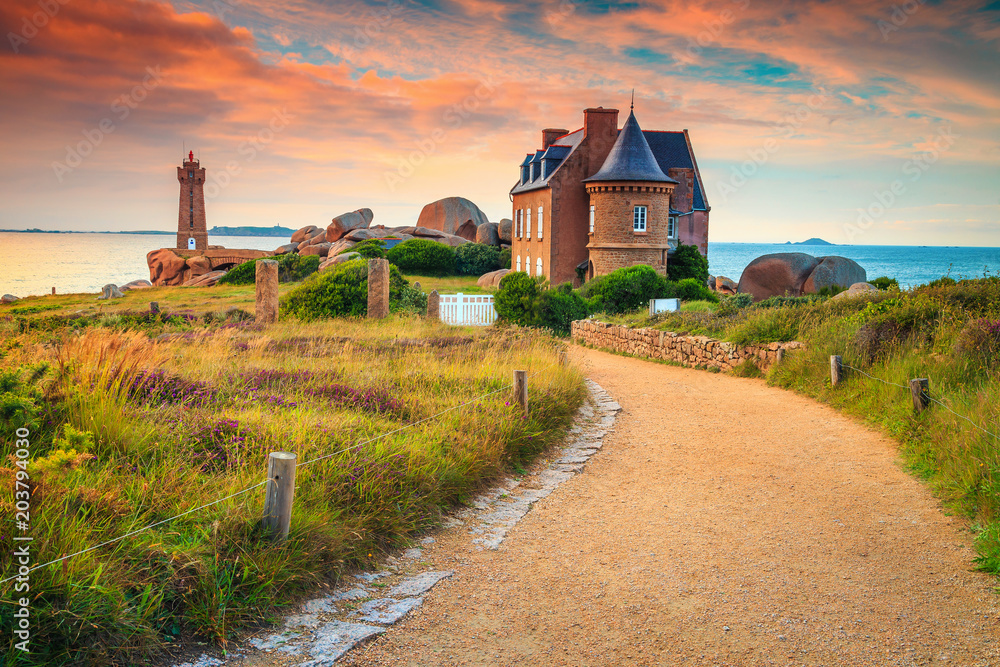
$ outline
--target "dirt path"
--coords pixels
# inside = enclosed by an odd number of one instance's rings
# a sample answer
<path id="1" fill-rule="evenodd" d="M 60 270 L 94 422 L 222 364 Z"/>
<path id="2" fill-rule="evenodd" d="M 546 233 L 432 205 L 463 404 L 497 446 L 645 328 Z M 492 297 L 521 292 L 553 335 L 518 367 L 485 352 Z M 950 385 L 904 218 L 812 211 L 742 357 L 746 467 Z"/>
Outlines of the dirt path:
<path id="1" fill-rule="evenodd" d="M 959 520 L 946 516 L 930 493 L 899 467 L 893 443 L 822 405 L 761 383 L 575 348 L 573 357 L 623 407 L 614 430 L 583 471 L 541 501 L 510 533 L 497 551 L 477 551 L 461 527 L 444 532 L 422 554 L 423 567 L 456 571 L 427 594 L 424 605 L 369 644 L 350 652 L 341 665 L 951 665 L 974 666 L 1000 665 L 1000 628 L 993 580 L 970 569 L 970 538 Z"/>

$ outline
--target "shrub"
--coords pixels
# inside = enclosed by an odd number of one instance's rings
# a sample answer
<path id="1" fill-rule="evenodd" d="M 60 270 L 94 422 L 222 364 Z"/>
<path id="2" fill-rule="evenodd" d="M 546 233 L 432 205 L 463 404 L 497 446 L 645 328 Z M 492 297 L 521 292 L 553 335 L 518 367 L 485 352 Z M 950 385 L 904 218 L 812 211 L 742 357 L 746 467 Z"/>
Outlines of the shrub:
<path id="1" fill-rule="evenodd" d="M 354 252 L 358 253 L 361 257 L 366 259 L 377 258 L 382 258 L 386 257 L 385 246 L 383 239 L 370 239 L 361 242 L 350 248 L 341 251 L 337 253 L 339 255 Z"/>
<path id="2" fill-rule="evenodd" d="M 885 276 L 868 281 L 868 282 L 874 286 L 882 290 L 890 290 L 899 291 L 899 285 L 896 279 Z"/>
<path id="3" fill-rule="evenodd" d="M 869 364 L 886 358 L 904 341 L 920 333 L 927 325 L 936 320 L 940 313 L 940 307 L 927 297 L 896 297 L 869 303 L 864 309 L 851 317 L 850 321 L 862 323 L 851 339 L 851 346 L 865 362 Z"/>
<path id="4" fill-rule="evenodd" d="M 498 261 L 500 269 L 511 269 L 512 253 L 511 248 L 502 248 L 499 253 L 499 259 Z"/>
<path id="5" fill-rule="evenodd" d="M 724 317 L 733 315 L 741 310 L 750 306 L 754 303 L 752 294 L 736 294 L 730 295 L 722 296 L 716 309 L 716 315 Z"/>
<path id="6" fill-rule="evenodd" d="M 533 323 L 537 326 L 551 330 L 559 335 L 569 335 L 571 322 L 585 318 L 590 314 L 586 302 L 572 287 L 571 283 L 567 282 L 554 289 L 543 290 L 535 300 Z"/>
<path id="7" fill-rule="evenodd" d="M 761 378 L 764 374 L 756 363 L 750 359 L 745 359 L 741 362 L 732 368 L 732 374 L 735 376 L 745 378 Z"/>
<path id="8" fill-rule="evenodd" d="M 498 317 L 504 321 L 525 326 L 529 326 L 533 323 L 535 302 L 540 290 L 539 282 L 524 272 L 513 272 L 504 276 L 501 280 L 494 301 Z"/>
<path id="9" fill-rule="evenodd" d="M 691 278 L 697 280 L 701 285 L 706 285 L 708 280 L 708 259 L 702 255 L 697 245 L 689 245 L 679 244 L 676 250 L 669 258 L 667 269 L 667 278 L 671 281 L 679 281 Z"/>
<path id="10" fill-rule="evenodd" d="M 426 275 L 447 275 L 453 273 L 455 269 L 455 251 L 448 245 L 425 239 L 411 239 L 393 247 L 386 254 L 387 259 L 402 271 L 411 272 Z"/>
<path id="11" fill-rule="evenodd" d="M 817 294 L 821 297 L 831 297 L 836 295 L 842 292 L 847 289 L 839 285 L 834 284 L 825 286 L 820 289 Z"/>
<path id="12" fill-rule="evenodd" d="M 686 278 L 675 283 L 669 283 L 667 289 L 674 297 L 679 298 L 683 301 L 703 301 L 718 302 L 718 296 L 701 282 L 694 278 Z"/>
<path id="13" fill-rule="evenodd" d="M 802 309 L 770 309 L 758 310 L 754 308 L 748 310 L 746 319 L 731 326 L 727 329 L 727 339 L 740 345 L 776 342 L 784 342 L 796 340 L 799 334 L 800 323 L 803 317 Z"/>
<path id="14" fill-rule="evenodd" d="M 322 273 L 312 276 L 301 285 L 289 293 L 282 302 L 282 310 L 303 320 L 344 316 L 364 316 L 367 312 L 367 259 L 356 259 L 337 265 Z M 419 299 L 410 293 L 415 291 L 402 276 L 397 267 L 390 265 L 390 309 L 400 309 L 400 304 L 412 306 Z"/>
<path id="15" fill-rule="evenodd" d="M 589 306 L 593 312 L 603 312 L 614 315 L 637 310 L 646 307 L 650 299 L 671 296 L 667 280 L 648 265 L 637 265 L 618 269 L 608 274 L 595 279 L 585 285 L 582 291 L 589 300 Z"/>
<path id="16" fill-rule="evenodd" d="M 462 275 L 473 275 L 477 276 L 500 269 L 500 251 L 498 247 L 476 243 L 469 243 L 458 247 L 455 251 L 455 262 L 456 272 Z"/>
<path id="17" fill-rule="evenodd" d="M 925 286 L 933 288 L 936 287 L 941 287 L 952 286 L 957 284 L 956 280 L 948 276 L 943 276 L 940 278 L 930 282 Z"/>
<path id="18" fill-rule="evenodd" d="M 802 306 L 824 301 L 825 297 L 818 295 L 806 295 L 797 297 L 780 295 L 774 295 L 757 303 L 755 307 L 764 309 L 771 308 L 778 308 Z"/>
<path id="19" fill-rule="evenodd" d="M 303 256 L 296 253 L 290 253 L 277 257 L 279 282 L 297 282 L 318 271 L 321 258 L 316 255 Z M 256 259 L 238 265 L 229 270 L 218 282 L 219 284 L 240 285 L 250 285 L 255 283 L 256 273 Z"/>
<path id="20" fill-rule="evenodd" d="M 1000 364 L 1000 320 L 991 320 L 983 318 L 969 321 L 960 332 L 955 343 L 955 351 L 973 360 L 978 367 L 991 372 Z"/>

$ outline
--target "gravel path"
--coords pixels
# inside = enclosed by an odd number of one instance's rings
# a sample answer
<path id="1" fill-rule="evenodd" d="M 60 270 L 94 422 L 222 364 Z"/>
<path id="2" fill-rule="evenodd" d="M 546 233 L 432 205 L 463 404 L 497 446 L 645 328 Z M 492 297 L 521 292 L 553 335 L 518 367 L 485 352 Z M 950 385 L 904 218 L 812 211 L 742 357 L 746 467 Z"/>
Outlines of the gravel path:
<path id="1" fill-rule="evenodd" d="M 970 537 L 961 520 L 946 516 L 930 493 L 899 467 L 894 443 L 823 405 L 762 383 L 576 348 L 571 355 L 622 407 L 615 425 L 584 469 L 535 505 L 494 551 L 473 542 L 465 524 L 441 531 L 414 560 L 416 569 L 455 572 L 424 595 L 423 604 L 375 639 L 347 654 L 337 665 L 872 665 L 1000 665 L 1000 629 L 994 580 L 970 569 Z M 301 663 L 271 657 L 252 665 Z"/>

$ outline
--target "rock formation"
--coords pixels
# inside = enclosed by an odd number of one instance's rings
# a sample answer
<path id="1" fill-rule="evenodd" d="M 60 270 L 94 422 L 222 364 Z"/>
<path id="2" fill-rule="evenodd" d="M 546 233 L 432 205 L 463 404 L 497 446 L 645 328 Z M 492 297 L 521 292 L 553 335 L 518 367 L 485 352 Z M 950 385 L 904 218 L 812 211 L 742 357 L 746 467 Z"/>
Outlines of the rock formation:
<path id="1" fill-rule="evenodd" d="M 498 287 L 501 279 L 511 271 L 508 269 L 502 269 L 484 274 L 477 280 L 477 285 L 482 288 L 494 288 Z"/>
<path id="2" fill-rule="evenodd" d="M 323 231 L 323 230 L 314 225 L 310 225 L 301 228 L 291 235 L 290 243 L 298 245 L 303 241 L 312 238 Z"/>
<path id="3" fill-rule="evenodd" d="M 119 289 L 123 292 L 136 289 L 144 289 L 152 287 L 152 284 L 148 281 L 144 279 L 138 279 L 121 286 Z"/>
<path id="4" fill-rule="evenodd" d="M 326 230 L 326 241 L 331 243 L 339 240 L 353 230 L 360 228 L 367 228 L 373 219 L 374 215 L 371 209 L 364 208 L 352 212 L 343 214 L 334 218 Z"/>
<path id="5" fill-rule="evenodd" d="M 102 294 L 97 298 L 100 300 L 109 300 L 115 298 L 123 298 L 124 294 L 119 289 L 117 285 L 113 284 L 106 284 L 102 289 Z"/>
<path id="6" fill-rule="evenodd" d="M 9 294 L 4 294 L 0 299 L 0 303 L 12 303 L 20 299 L 19 297 Z"/>
<path id="7" fill-rule="evenodd" d="M 459 236 L 469 241 L 475 241 L 478 227 L 489 222 L 485 214 L 471 201 L 461 197 L 449 197 L 426 205 L 421 212 L 417 222 L 417 226 L 437 230 L 450 235 Z"/>
<path id="8" fill-rule="evenodd" d="M 496 246 L 500 246 L 500 238 L 498 232 L 498 227 L 497 223 L 488 222 L 477 227 L 477 232 L 475 241 L 478 243 L 487 245 Z"/>
<path id="9" fill-rule="evenodd" d="M 498 233 L 501 243 L 512 244 L 512 235 L 513 223 L 511 219 L 503 218 L 498 224 Z"/>
<path id="10" fill-rule="evenodd" d="M 778 253 L 758 257 L 745 268 L 738 284 L 738 292 L 752 294 L 756 302 L 775 296 L 789 295 L 794 296 L 817 292 L 824 287 L 836 285 L 846 288 L 855 283 L 866 281 L 866 271 L 853 260 L 841 257 L 824 257 L 818 258 L 802 253 Z"/>

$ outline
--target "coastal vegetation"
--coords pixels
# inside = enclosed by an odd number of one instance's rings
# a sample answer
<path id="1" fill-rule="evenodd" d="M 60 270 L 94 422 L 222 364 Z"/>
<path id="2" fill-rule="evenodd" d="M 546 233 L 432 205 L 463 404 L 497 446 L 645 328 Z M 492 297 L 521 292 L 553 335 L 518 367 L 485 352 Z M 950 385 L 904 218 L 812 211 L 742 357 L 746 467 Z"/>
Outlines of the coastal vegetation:
<path id="1" fill-rule="evenodd" d="M 406 545 L 501 471 L 516 469 L 563 434 L 585 393 L 580 372 L 559 363 L 559 342 L 537 331 L 514 327 L 454 328 L 402 312 L 375 323 L 353 317 L 297 319 L 291 304 L 277 325 L 260 327 L 251 320 L 253 286 L 229 285 L 206 289 L 156 288 L 132 292 L 110 304 L 81 295 L 34 298 L 0 308 L 0 414 L 5 432 L 24 427 L 30 431 L 30 462 L 32 563 L 37 565 L 99 545 L 108 544 L 30 573 L 32 654 L 5 647 L 8 665 L 134 664 L 195 639 L 224 645 L 238 630 L 266 621 L 300 596 L 378 562 L 386 551 Z M 276 543 L 260 531 L 267 454 L 279 450 L 296 451 L 299 461 L 291 534 L 286 542 Z M 19 474 L 11 439 L 5 439 L 0 461 L 5 542 L 15 533 L 13 490 Z M 512 370 L 528 369 L 531 412 L 525 417 L 510 398 Z M 300 284 L 280 286 L 288 305 L 319 284 L 330 271 Z M 0 578 L 16 575 L 17 562 L 9 550 L 0 557 Z M 12 628 L 14 606 L 0 605 L 0 627 Z M 353 274 L 362 262 L 347 262 L 340 271 Z M 150 300 L 160 303 L 159 315 L 145 308 Z"/>
<path id="2" fill-rule="evenodd" d="M 1000 277 L 964 280 L 942 279 L 904 292 L 889 278 L 873 281 L 889 289 L 850 297 L 773 297 L 755 304 L 746 295 L 724 296 L 719 304 L 689 302 L 681 311 L 649 317 L 646 312 L 595 316 L 604 321 L 712 337 L 740 344 L 799 341 L 806 345 L 771 368 L 767 375 L 768 382 L 821 400 L 886 432 L 900 442 L 902 456 L 914 473 L 927 480 L 949 510 L 967 519 L 976 537 L 978 568 L 1000 575 L 1000 379 Z M 930 379 L 931 407 L 917 415 L 913 410 L 907 381 L 918 377 Z M 835 388 L 830 385 L 830 355 L 842 356 L 847 380 Z M 761 376 L 759 368 L 740 368 L 737 375 Z"/>

